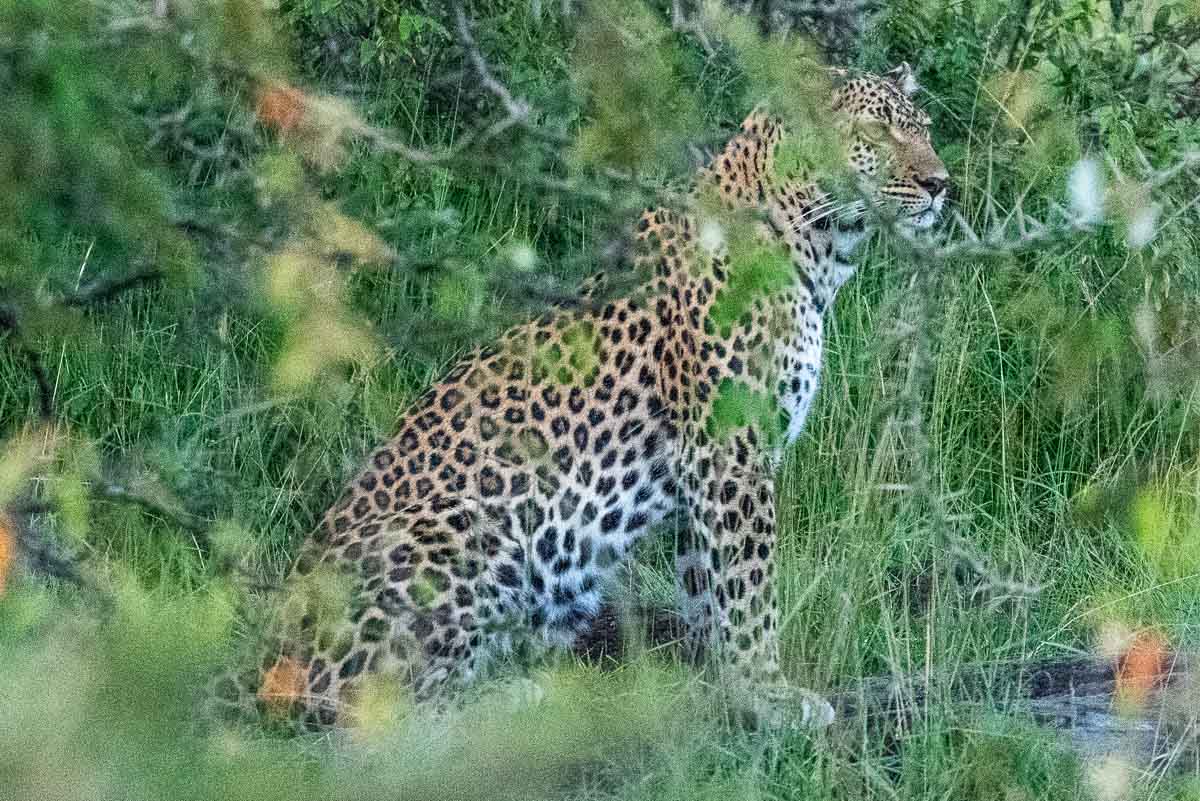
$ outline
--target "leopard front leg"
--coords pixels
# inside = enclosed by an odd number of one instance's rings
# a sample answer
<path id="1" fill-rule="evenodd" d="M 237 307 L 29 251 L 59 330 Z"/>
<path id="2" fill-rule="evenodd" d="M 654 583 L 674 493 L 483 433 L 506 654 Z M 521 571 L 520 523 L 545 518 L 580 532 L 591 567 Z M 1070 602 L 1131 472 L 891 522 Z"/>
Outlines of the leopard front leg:
<path id="1" fill-rule="evenodd" d="M 694 656 L 705 655 L 739 708 L 749 711 L 756 725 L 774 728 L 790 725 L 826 725 L 833 719 L 833 710 L 825 700 L 811 692 L 790 686 L 780 669 L 778 631 L 778 599 L 774 588 L 776 539 L 774 481 L 769 470 L 739 465 L 735 454 L 746 454 L 745 442 L 735 436 L 730 452 L 695 453 L 685 461 L 683 486 L 689 512 L 690 530 L 681 534 L 676 551 L 677 578 L 689 648 Z"/>

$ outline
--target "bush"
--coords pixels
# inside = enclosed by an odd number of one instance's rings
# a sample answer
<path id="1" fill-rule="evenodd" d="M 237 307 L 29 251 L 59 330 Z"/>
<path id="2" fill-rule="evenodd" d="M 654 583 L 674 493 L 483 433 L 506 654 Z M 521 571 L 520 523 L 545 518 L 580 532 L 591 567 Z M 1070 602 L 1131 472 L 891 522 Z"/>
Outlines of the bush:
<path id="1" fill-rule="evenodd" d="M 707 711 L 693 679 L 648 657 L 609 674 L 563 661 L 546 669 L 547 702 L 515 711 L 490 694 L 441 721 L 410 713 L 383 690 L 365 706 L 362 731 L 317 741 L 217 725 L 196 712 L 208 676 L 233 658 L 302 537 L 360 458 L 457 352 L 550 305 L 576 304 L 580 282 L 603 267 L 598 299 L 636 284 L 621 239 L 636 208 L 678 199 L 677 186 L 755 103 L 767 99 L 811 147 L 784 156 L 824 163 L 826 75 L 802 39 L 759 36 L 760 24 L 716 8 L 672 18 L 673 4 L 475 2 L 462 25 L 453 5 L 432 2 L 285 0 L 274 13 L 255 0 L 148 3 L 27 0 L 0 4 L 0 587 L 0 663 L 5 666 L 0 784 L 16 797 L 571 797 L 1086 798 L 1088 780 L 1071 755 L 943 697 L 931 697 L 909 729 L 759 736 L 729 730 Z M 1200 26 L 1184 4 L 1073 2 L 944 4 L 899 0 L 882 8 L 856 59 L 877 71 L 905 59 L 918 67 L 937 142 L 957 185 L 957 220 L 935 241 L 887 238 L 872 245 L 832 319 L 823 394 L 779 478 L 785 653 L 794 678 L 832 692 L 867 674 L 954 673 L 969 663 L 1042 657 L 1148 628 L 1178 649 L 1196 646 L 1198 304 L 1193 53 Z M 747 263 L 720 312 L 732 319 L 779 280 L 774 260 L 735 240 Z M 773 417 L 769 399 L 731 387 L 720 402 L 728 420 Z M 644 601 L 670 586 L 651 542 L 634 582 Z M 1129 792 L 1165 797 L 1153 776 Z"/>

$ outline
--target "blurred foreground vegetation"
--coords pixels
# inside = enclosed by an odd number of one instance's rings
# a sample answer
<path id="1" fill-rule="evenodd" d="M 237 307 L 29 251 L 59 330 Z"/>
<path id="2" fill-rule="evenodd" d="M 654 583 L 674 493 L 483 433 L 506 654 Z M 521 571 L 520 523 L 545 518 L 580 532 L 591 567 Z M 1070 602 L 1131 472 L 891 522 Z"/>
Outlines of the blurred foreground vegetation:
<path id="1" fill-rule="evenodd" d="M 934 695 L 912 726 L 881 737 L 850 726 L 819 734 L 759 735 L 722 729 L 689 672 L 649 654 L 611 673 L 571 662 L 542 667 L 547 700 L 527 709 L 491 697 L 436 722 L 381 696 L 365 707 L 360 731 L 314 741 L 218 727 L 196 713 L 206 677 L 232 657 L 298 544 L 362 456 L 458 352 L 548 304 L 568 302 L 588 274 L 622 268 L 620 238 L 633 210 L 660 199 L 760 101 L 769 100 L 799 131 L 812 124 L 814 47 L 801 38 L 760 38 L 762 23 L 665 3 L 474 1 L 462 14 L 436 0 L 282 0 L 274 10 L 255 0 L 11 0 L 0 4 L 0 581 L 0 798 L 971 798 L 1200 798 L 1200 774 L 1187 751 L 1145 773 L 1131 762 L 1086 766 L 1021 715 L 991 716 Z M 940 259 L 894 238 L 873 243 L 833 314 L 823 393 L 780 481 L 786 667 L 801 684 L 834 692 L 862 675 L 953 672 L 970 663 L 1119 652 L 1149 634 L 1183 651 L 1200 647 L 1200 250 L 1197 173 L 1200 12 L 1189 3 L 1036 0 L 962 5 L 895 0 L 871 15 L 851 66 L 879 71 L 907 59 L 920 76 L 937 146 L 956 181 L 956 210 L 986 245 Z M 622 592 L 642 602 L 669 603 L 671 577 L 653 543 Z M 1039 240 L 1035 222 L 1084 221 Z"/>

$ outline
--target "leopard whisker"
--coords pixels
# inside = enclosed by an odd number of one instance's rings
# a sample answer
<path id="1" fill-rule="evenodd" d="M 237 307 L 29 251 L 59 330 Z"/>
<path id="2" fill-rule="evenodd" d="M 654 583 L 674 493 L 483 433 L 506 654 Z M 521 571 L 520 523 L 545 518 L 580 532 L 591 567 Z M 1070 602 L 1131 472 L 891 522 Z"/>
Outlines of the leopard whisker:
<path id="1" fill-rule="evenodd" d="M 797 232 L 822 220 L 831 217 L 840 215 L 855 204 L 846 204 L 836 200 L 830 200 L 812 207 L 791 223 L 793 232 Z"/>

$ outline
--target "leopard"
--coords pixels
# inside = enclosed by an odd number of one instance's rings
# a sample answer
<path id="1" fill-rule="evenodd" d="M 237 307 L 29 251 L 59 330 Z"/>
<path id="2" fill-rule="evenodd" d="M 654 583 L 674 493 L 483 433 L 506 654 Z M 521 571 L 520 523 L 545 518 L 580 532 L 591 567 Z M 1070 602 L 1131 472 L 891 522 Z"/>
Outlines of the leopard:
<path id="1" fill-rule="evenodd" d="M 392 439 L 375 449 L 302 545 L 283 587 L 295 587 L 326 574 L 338 576 L 346 593 L 331 613 L 303 594 L 252 666 L 251 702 L 260 713 L 276 711 L 308 731 L 353 725 L 355 702 L 367 680 L 402 686 L 416 703 L 434 703 L 468 689 L 522 642 L 567 647 L 587 628 L 641 539 L 670 516 L 681 524 L 672 551 L 684 645 L 752 715 L 770 725 L 783 714 L 798 725 L 829 723 L 834 710 L 820 695 L 792 684 L 781 663 L 775 476 L 787 447 L 799 437 L 819 387 L 827 316 L 840 289 L 855 273 L 854 254 L 870 234 L 891 226 L 921 232 L 939 221 L 950 189 L 949 173 L 931 143 L 931 117 L 913 100 L 920 87 L 907 63 L 887 73 L 830 71 L 829 94 L 822 101 L 859 199 L 841 202 L 822 186 L 826 176 L 776 169 L 777 156 L 790 140 L 783 118 L 757 106 L 720 150 L 694 174 L 690 198 L 709 198 L 726 215 L 707 213 L 703 202 L 646 208 L 631 226 L 631 258 L 645 280 L 625 296 L 554 308 L 467 353 L 405 412 Z M 781 267 L 765 292 L 742 292 L 732 242 L 745 233 Z"/>

